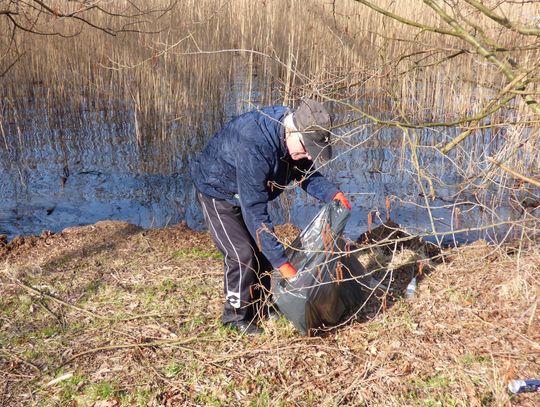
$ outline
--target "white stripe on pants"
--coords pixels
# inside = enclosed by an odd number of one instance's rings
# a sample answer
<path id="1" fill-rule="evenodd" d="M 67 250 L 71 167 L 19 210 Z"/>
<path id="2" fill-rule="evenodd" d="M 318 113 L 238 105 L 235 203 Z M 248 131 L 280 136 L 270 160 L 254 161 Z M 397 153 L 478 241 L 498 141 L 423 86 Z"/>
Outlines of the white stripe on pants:
<path id="1" fill-rule="evenodd" d="M 217 247 L 224 257 L 224 290 L 226 299 L 222 319 L 224 323 L 242 319 L 249 320 L 254 316 L 255 309 L 254 302 L 258 302 L 262 290 L 258 289 L 261 285 L 269 289 L 269 276 L 263 277 L 264 272 L 269 272 L 272 268 L 265 256 L 258 249 L 244 222 L 240 208 L 222 200 L 218 200 L 198 192 L 197 196 L 203 212 L 208 229 Z"/>

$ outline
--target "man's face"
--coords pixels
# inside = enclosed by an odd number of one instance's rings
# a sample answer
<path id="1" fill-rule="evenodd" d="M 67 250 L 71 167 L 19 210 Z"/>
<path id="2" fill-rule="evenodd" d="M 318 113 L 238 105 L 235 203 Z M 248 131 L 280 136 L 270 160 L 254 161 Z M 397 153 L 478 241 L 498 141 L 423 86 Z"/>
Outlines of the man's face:
<path id="1" fill-rule="evenodd" d="M 307 158 L 307 159 L 312 160 L 312 158 L 307 152 L 304 144 L 302 140 L 302 136 L 300 132 L 295 131 L 291 131 L 288 136 L 286 142 L 289 154 L 293 160 L 299 160 Z"/>

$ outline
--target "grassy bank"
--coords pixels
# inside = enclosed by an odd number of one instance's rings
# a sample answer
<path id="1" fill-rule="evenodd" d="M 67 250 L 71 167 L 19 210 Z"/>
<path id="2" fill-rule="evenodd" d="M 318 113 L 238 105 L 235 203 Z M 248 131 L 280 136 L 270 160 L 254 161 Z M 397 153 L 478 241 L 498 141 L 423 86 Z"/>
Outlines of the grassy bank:
<path id="1" fill-rule="evenodd" d="M 285 319 L 264 323 L 265 335 L 247 339 L 223 328 L 219 321 L 222 297 L 222 263 L 207 234 L 192 231 L 182 226 L 147 231 L 119 222 L 101 222 L 94 225 L 69 229 L 57 235 L 20 239 L 1 249 L 0 300 L 0 400 L 3 405 L 260 405 L 480 406 L 533 405 L 539 400 L 535 394 L 509 396 L 504 385 L 509 378 L 540 377 L 538 292 L 540 248 L 532 243 L 527 247 L 490 247 L 481 242 L 446 253 L 445 263 L 435 266 L 421 282 L 415 297 L 408 301 L 396 297 L 386 309 L 320 337 L 300 337 Z M 281 231 L 282 239 L 295 232 Z M 400 267 L 396 267 L 394 276 L 399 279 Z"/>

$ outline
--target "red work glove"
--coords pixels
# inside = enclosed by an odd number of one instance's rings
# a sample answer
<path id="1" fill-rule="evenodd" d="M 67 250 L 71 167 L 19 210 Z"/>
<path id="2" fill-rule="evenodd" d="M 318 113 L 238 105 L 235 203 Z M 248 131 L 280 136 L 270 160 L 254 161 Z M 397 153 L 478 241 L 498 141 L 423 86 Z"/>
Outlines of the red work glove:
<path id="1" fill-rule="evenodd" d="M 288 279 L 295 277 L 297 273 L 297 271 L 294 267 L 290 262 L 286 262 L 278 268 L 283 278 Z"/>
<path id="2" fill-rule="evenodd" d="M 333 198 L 333 200 L 336 200 L 340 202 L 342 206 L 349 210 L 353 209 L 350 203 L 342 192 L 341 191 L 337 193 L 336 194 Z"/>

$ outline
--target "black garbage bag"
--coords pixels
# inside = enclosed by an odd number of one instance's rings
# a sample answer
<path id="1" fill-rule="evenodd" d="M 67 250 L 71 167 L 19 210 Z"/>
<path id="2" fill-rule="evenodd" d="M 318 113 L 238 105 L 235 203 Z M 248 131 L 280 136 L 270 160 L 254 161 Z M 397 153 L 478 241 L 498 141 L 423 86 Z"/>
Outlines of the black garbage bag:
<path id="1" fill-rule="evenodd" d="M 356 313 L 365 300 L 364 268 L 353 255 L 348 255 L 345 241 L 340 237 L 350 216 L 350 211 L 341 206 L 336 200 L 325 206 L 299 235 L 287 250 L 288 259 L 298 271 L 297 277 L 288 280 L 283 279 L 278 270 L 274 271 L 272 281 L 272 292 L 275 304 L 279 310 L 304 335 L 311 335 L 318 330 L 336 326 L 350 315 Z"/>

